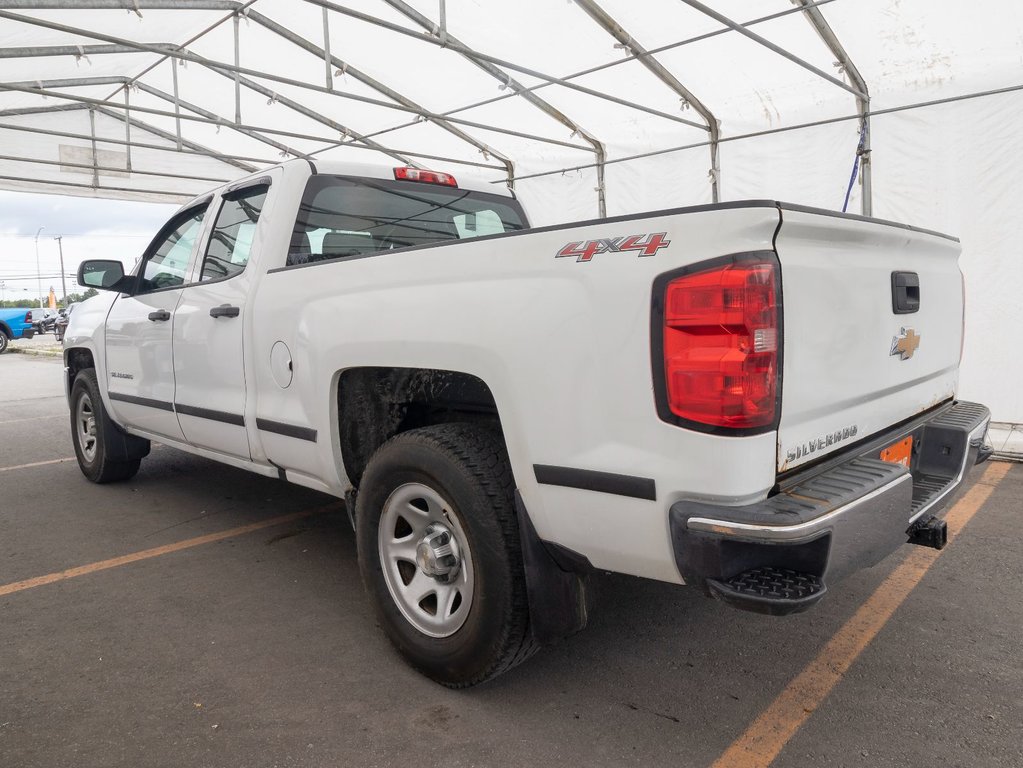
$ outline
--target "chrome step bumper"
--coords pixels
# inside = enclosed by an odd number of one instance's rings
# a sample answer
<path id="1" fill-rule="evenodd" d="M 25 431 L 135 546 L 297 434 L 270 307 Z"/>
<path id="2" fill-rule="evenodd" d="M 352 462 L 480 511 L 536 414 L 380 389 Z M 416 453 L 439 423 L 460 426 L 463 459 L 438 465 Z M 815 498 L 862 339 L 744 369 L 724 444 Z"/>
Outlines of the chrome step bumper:
<path id="1" fill-rule="evenodd" d="M 943 406 L 905 425 L 873 439 L 844 456 L 789 478 L 781 491 L 756 504 L 736 508 L 683 500 L 670 507 L 669 518 L 676 561 L 686 583 L 701 585 L 708 594 L 725 599 L 721 586 L 754 569 L 781 569 L 821 580 L 822 588 L 814 592 L 814 600 L 773 605 L 762 597 L 744 602 L 742 590 L 727 592 L 727 602 L 735 606 L 766 613 L 787 613 L 803 610 L 822 596 L 825 587 L 858 570 L 875 565 L 908 540 L 908 530 L 926 514 L 934 515 L 945 507 L 974 465 L 990 457 L 985 440 L 990 414 L 984 405 L 961 402 Z M 878 459 L 880 448 L 912 435 L 915 441 L 910 468 Z"/>

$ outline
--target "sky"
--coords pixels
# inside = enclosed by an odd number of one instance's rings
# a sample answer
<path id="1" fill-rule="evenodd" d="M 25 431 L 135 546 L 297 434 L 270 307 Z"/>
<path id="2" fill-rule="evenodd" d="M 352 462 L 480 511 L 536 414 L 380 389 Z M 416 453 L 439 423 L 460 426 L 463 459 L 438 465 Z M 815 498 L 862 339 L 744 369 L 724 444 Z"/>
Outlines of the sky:
<path id="1" fill-rule="evenodd" d="M 63 236 L 64 269 L 68 294 L 83 290 L 73 281 L 79 262 L 91 258 L 118 258 L 128 267 L 132 266 L 160 227 L 179 206 L 172 204 L 134 202 L 4 191 L 0 191 L 0 293 L 4 299 L 38 298 L 40 283 L 44 297 L 52 288 L 60 301 L 62 292 L 57 236 Z M 42 227 L 38 240 L 39 269 L 37 273 L 35 234 Z"/>

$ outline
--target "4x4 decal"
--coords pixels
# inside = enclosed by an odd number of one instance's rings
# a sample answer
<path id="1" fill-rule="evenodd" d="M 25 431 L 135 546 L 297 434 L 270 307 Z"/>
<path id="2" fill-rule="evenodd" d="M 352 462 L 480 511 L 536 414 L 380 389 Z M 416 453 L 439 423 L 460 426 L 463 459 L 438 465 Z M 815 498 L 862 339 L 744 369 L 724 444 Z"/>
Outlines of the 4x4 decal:
<path id="1" fill-rule="evenodd" d="M 567 244 L 558 251 L 555 258 L 570 257 L 577 257 L 576 262 L 590 262 L 596 254 L 613 253 L 631 251 L 638 251 L 640 257 L 654 256 L 662 248 L 669 247 L 670 241 L 665 239 L 667 232 L 660 232 L 651 234 L 627 236 L 594 240 L 571 242 Z"/>

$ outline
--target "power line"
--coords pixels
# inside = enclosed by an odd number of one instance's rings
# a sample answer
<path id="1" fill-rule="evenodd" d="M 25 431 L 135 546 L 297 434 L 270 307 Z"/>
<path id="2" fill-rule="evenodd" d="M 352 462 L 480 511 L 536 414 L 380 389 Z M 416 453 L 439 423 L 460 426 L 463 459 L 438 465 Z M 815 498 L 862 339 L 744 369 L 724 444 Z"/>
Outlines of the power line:
<path id="1" fill-rule="evenodd" d="M 114 238 L 118 237 L 133 238 L 151 238 L 155 235 L 156 231 L 154 228 L 153 232 L 141 233 L 124 233 L 112 234 L 90 233 L 65 234 L 61 236 L 71 238 Z M 0 232 L 0 239 L 5 238 L 34 238 L 34 234 L 10 234 Z"/>

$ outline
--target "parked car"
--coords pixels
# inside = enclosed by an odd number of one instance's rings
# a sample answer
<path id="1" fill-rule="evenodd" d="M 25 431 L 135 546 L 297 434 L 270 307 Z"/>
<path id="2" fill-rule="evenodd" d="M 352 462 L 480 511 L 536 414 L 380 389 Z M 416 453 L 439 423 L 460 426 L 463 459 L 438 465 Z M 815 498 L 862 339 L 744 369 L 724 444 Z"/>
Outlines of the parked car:
<path id="1" fill-rule="evenodd" d="M 85 477 L 99 483 L 132 478 L 154 439 L 223 463 L 344 497 L 353 519 L 363 579 L 387 635 L 410 664 L 446 686 L 479 683 L 516 665 L 539 647 L 585 627 L 587 575 L 593 568 L 688 585 L 733 607 L 768 614 L 789 614 L 815 606 L 843 577 L 879 562 L 905 542 L 944 547 L 947 528 L 938 515 L 975 465 L 989 457 L 987 407 L 956 399 L 964 313 L 956 239 L 894 223 L 762 200 L 659 211 L 531 229 L 514 192 L 436 172 L 295 159 L 186 203 L 160 231 L 131 276 L 115 261 L 85 261 L 77 283 L 109 290 L 75 310 L 64 341 L 73 446 Z"/>
<path id="2" fill-rule="evenodd" d="M 53 328 L 56 337 L 58 341 L 62 341 L 65 335 L 66 329 L 70 320 L 71 314 L 78 305 L 78 301 L 70 304 L 66 309 L 61 309 L 59 313 Z"/>
<path id="3" fill-rule="evenodd" d="M 35 329 L 37 334 L 43 334 L 52 332 L 59 317 L 59 310 L 46 308 L 33 311 Z"/>
<path id="4" fill-rule="evenodd" d="M 24 308 L 6 309 L 0 308 L 0 355 L 6 351 L 11 340 L 22 338 L 30 339 L 35 335 L 36 331 L 33 321 L 33 311 Z"/>

